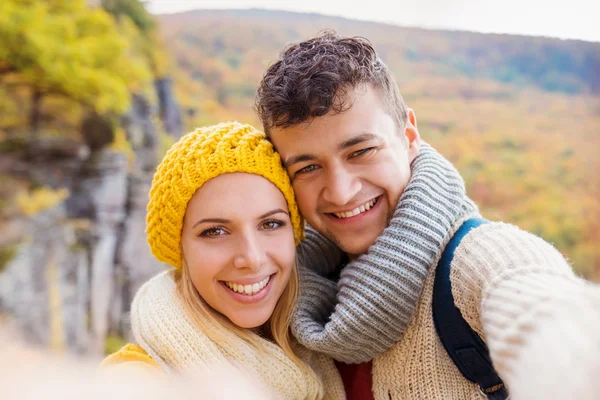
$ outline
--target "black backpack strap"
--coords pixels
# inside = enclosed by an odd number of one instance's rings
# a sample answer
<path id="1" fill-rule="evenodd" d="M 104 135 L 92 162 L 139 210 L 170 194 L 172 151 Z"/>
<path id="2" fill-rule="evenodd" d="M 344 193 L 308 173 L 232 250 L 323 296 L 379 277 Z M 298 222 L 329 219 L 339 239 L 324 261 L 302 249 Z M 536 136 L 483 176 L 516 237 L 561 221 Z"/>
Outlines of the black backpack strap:
<path id="1" fill-rule="evenodd" d="M 468 380 L 479 385 L 481 392 L 490 400 L 506 400 L 509 396 L 503 382 L 494 369 L 489 354 L 489 350 L 484 342 L 465 320 L 456 305 L 453 297 L 450 278 L 451 264 L 455 251 L 464 236 L 471 230 L 490 221 L 480 218 L 472 218 L 463 223 L 447 245 L 437 266 L 433 294 L 433 317 L 436 330 L 441 341 L 448 354 L 464 377 Z"/>

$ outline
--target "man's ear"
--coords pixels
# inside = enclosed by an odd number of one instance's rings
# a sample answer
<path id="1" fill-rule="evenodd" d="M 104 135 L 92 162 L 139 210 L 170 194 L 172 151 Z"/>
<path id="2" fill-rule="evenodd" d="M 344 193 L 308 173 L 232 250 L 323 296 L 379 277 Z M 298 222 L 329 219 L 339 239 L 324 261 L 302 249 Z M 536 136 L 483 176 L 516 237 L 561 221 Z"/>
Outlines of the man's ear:
<path id="1" fill-rule="evenodd" d="M 408 149 L 408 155 L 410 164 L 416 158 L 419 153 L 421 142 L 420 135 L 417 128 L 417 122 L 416 115 L 413 109 L 409 108 L 408 111 L 408 116 L 405 129 L 405 135 L 407 139 Z"/>
<path id="2" fill-rule="evenodd" d="M 417 122 L 416 115 L 413 109 L 412 108 L 408 108 L 407 111 L 407 120 L 415 127 L 413 128 L 417 128 Z"/>

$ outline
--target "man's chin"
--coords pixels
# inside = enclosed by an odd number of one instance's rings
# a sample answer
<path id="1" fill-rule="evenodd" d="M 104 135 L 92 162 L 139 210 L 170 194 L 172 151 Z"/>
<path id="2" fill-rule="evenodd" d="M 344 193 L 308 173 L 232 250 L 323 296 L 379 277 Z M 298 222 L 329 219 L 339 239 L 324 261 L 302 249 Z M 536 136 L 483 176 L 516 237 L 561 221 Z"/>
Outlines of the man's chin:
<path id="1" fill-rule="evenodd" d="M 372 241 L 371 238 L 364 237 L 360 238 L 363 240 L 357 240 L 353 238 L 346 238 L 338 236 L 334 241 L 338 246 L 342 250 L 352 259 L 357 257 L 367 252 L 370 246 L 375 243 L 377 236 L 373 236 Z"/>
<path id="2" fill-rule="evenodd" d="M 336 232 L 323 224 L 320 229 L 317 229 L 322 235 L 326 237 L 334 243 L 343 251 L 348 254 L 351 258 L 355 258 L 367 252 L 370 246 L 374 244 L 383 229 L 378 230 L 372 229 L 368 232 L 360 231 L 351 234 L 348 232 Z M 316 228 L 313 224 L 312 226 Z"/>

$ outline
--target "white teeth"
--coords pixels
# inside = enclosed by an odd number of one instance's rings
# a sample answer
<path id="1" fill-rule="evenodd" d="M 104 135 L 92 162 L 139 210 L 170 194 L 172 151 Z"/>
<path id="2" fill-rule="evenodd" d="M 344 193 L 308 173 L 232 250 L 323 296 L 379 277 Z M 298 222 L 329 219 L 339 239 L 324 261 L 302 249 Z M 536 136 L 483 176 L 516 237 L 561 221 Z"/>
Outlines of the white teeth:
<path id="1" fill-rule="evenodd" d="M 254 295 L 264 288 L 268 283 L 270 279 L 270 276 L 261 281 L 253 284 L 243 285 L 231 282 L 225 281 L 226 286 L 227 286 L 233 291 L 241 294 L 250 295 Z"/>
<path id="2" fill-rule="evenodd" d="M 377 200 L 378 199 L 374 199 L 352 210 L 347 212 L 333 213 L 336 217 L 341 218 L 347 218 L 355 216 L 361 213 L 369 210 L 373 207 Z"/>

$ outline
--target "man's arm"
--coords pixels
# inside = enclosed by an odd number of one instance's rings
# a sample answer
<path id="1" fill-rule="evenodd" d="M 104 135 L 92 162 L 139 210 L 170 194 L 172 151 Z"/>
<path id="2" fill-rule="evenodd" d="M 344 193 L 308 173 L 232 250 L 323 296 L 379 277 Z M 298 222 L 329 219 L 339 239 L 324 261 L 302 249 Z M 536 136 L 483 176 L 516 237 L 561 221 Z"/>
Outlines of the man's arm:
<path id="1" fill-rule="evenodd" d="M 538 237 L 507 224 L 493 223 L 477 228 L 464 238 L 454 256 L 451 280 L 456 303 L 467 322 L 486 340 L 494 366 L 515 398 L 564 398 L 593 399 L 600 389 L 600 288 L 576 276 L 563 256 L 552 246 Z"/>

